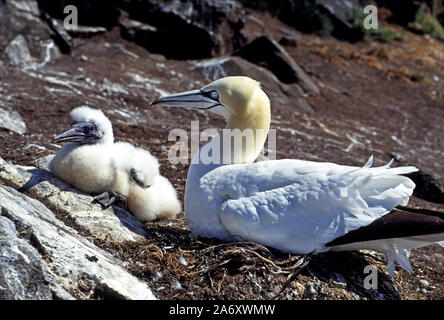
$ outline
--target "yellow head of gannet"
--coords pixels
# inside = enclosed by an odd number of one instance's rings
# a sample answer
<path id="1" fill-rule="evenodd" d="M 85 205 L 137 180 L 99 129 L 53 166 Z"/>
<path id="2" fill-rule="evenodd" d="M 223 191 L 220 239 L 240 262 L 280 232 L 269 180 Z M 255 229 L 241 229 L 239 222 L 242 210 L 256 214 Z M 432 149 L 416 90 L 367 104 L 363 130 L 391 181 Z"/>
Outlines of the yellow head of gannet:
<path id="1" fill-rule="evenodd" d="M 238 239 L 256 242 L 285 251 L 301 254 L 331 250 L 346 250 L 371 249 L 387 253 L 389 273 L 393 274 L 395 260 L 406 270 L 412 269 L 407 259 L 411 249 L 444 240 L 444 220 L 424 213 L 423 224 L 408 214 L 392 211 L 397 205 L 406 205 L 416 184 L 402 175 L 419 170 L 411 166 L 390 168 L 390 164 L 380 167 L 371 167 L 371 160 L 362 167 L 343 166 L 332 163 L 297 160 L 277 160 L 252 163 L 265 140 L 257 136 L 252 148 L 243 148 L 242 152 L 246 157 L 240 162 L 217 166 L 200 163 L 191 164 L 188 172 L 185 194 L 185 213 L 192 232 L 197 235 L 230 241 Z M 270 121 L 270 105 L 269 100 L 256 81 L 245 77 L 228 77 L 214 81 L 200 89 L 160 98 L 152 104 L 191 108 L 206 109 L 224 117 L 229 129 L 268 129 Z M 199 149 L 199 154 L 209 144 L 219 140 L 215 138 Z"/>
<path id="2" fill-rule="evenodd" d="M 237 130 L 233 132 L 233 136 L 245 134 L 245 130 L 250 130 L 254 140 L 254 143 L 248 143 L 248 140 L 243 141 L 242 149 L 238 149 L 243 154 L 237 158 L 234 154 L 232 163 L 250 163 L 254 161 L 261 151 L 265 142 L 268 132 L 271 120 L 270 111 L 270 100 L 260 86 L 260 83 L 250 78 L 242 76 L 233 76 L 219 79 L 207 85 L 200 89 L 181 93 L 161 98 L 154 102 L 153 105 L 158 104 L 166 106 L 191 108 L 194 109 L 204 109 L 216 114 L 221 115 L 226 120 L 226 129 Z M 233 145 L 232 152 L 236 152 Z M 233 159 L 241 159 L 241 161 L 236 161 Z"/>

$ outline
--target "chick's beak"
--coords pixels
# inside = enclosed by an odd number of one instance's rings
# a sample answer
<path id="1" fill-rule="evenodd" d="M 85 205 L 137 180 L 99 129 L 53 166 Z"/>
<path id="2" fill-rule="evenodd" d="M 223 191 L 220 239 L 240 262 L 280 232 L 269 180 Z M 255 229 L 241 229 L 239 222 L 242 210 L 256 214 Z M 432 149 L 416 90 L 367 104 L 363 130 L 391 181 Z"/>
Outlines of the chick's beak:
<path id="1" fill-rule="evenodd" d="M 73 125 L 68 129 L 68 130 L 54 137 L 53 142 L 53 143 L 64 142 L 75 142 L 80 143 L 84 141 L 87 136 L 86 135 L 83 131 L 83 125 L 82 123 L 78 123 Z"/>

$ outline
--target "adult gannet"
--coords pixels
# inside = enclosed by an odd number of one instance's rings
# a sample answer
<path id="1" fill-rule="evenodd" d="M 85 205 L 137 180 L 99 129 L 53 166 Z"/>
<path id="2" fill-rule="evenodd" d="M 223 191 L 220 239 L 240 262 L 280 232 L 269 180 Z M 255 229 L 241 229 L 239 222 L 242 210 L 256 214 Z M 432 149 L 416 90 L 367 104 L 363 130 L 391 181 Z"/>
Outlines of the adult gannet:
<path id="1" fill-rule="evenodd" d="M 147 151 L 127 143 L 121 142 L 114 143 L 112 124 L 102 111 L 83 106 L 75 109 L 70 113 L 73 121 L 70 129 L 54 138 L 54 142 L 73 142 L 60 149 L 50 163 L 49 168 L 54 175 L 81 190 L 87 192 L 100 194 L 94 199 L 106 207 L 118 200 L 125 202 L 130 212 L 138 219 L 142 221 L 150 221 L 160 218 L 172 218 L 181 211 L 181 206 L 174 188 L 168 180 L 159 174 L 159 164 L 156 158 Z"/>
<path id="2" fill-rule="evenodd" d="M 297 160 L 274 160 L 253 163 L 263 147 L 270 126 L 270 101 L 258 82 L 247 77 L 227 77 L 215 81 L 200 89 L 163 97 L 151 104 L 166 106 L 205 109 L 224 117 L 226 121 L 226 129 L 232 129 L 234 138 L 221 134 L 203 145 L 194 156 L 188 172 L 185 193 L 185 214 L 192 232 L 196 235 L 230 241 L 239 240 L 252 241 L 284 251 L 299 254 L 337 250 L 373 249 L 384 253 L 388 256 L 388 273 L 393 274 L 396 260 L 404 269 L 411 270 L 408 258 L 410 249 L 423 246 L 444 240 L 444 222 L 442 216 L 435 216 L 422 212 L 397 211 L 395 207 L 407 204 L 415 185 L 410 179 L 400 175 L 418 171 L 414 166 L 390 168 L 390 163 L 381 167 L 372 167 L 372 156 L 363 167 L 344 166 L 332 163 Z M 234 147 L 232 142 L 244 129 L 251 129 L 255 139 L 249 144 L 243 139 L 241 148 Z M 214 163 L 204 164 L 202 159 L 208 159 L 211 153 Z M 230 149 L 221 147 L 228 142 Z M 227 150 L 233 153 L 226 155 Z"/>

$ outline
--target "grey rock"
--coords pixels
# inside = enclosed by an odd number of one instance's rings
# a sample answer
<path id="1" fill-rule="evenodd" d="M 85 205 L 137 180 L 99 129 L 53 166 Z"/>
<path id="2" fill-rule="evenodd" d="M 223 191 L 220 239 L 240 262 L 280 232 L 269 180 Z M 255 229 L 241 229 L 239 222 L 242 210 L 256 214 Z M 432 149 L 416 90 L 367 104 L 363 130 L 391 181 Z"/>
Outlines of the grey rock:
<path id="1" fill-rule="evenodd" d="M 260 36 L 233 54 L 239 56 L 251 62 L 266 68 L 270 70 L 279 80 L 287 84 L 296 83 L 305 91 L 312 94 L 318 95 L 320 91 L 316 84 L 313 81 L 303 70 L 276 41 L 272 40 L 265 36 Z"/>
<path id="2" fill-rule="evenodd" d="M 52 294 L 47 281 L 46 267 L 42 261 L 39 252 L 26 241 L 18 238 L 16 234 L 16 228 L 13 222 L 4 216 L 0 216 L 0 246 L 1 250 L 0 261 L 0 300 L 47 300 L 52 298 Z"/>
<path id="3" fill-rule="evenodd" d="M 201 61 L 198 63 L 192 69 L 204 75 L 207 81 L 212 81 L 222 77 L 231 76 L 240 76 L 238 75 L 248 76 L 260 82 L 265 91 L 274 102 L 287 103 L 289 99 L 296 105 L 298 109 L 304 112 L 313 112 L 312 108 L 305 98 L 303 90 L 299 86 L 298 84 L 287 84 L 280 82 L 272 72 L 265 68 L 256 65 L 236 56 L 228 56 Z"/>
<path id="4" fill-rule="evenodd" d="M 114 241 L 136 241 L 144 239 L 146 232 L 142 223 L 136 219 L 128 212 L 116 206 L 103 210 L 99 204 L 93 203 L 93 196 L 82 192 L 72 187 L 53 176 L 50 172 L 45 169 L 30 167 L 16 166 L 9 164 L 0 158 L 0 177 L 7 181 L 19 190 L 31 194 L 35 198 L 42 201 L 49 206 L 53 207 L 71 223 L 88 234 L 99 239 L 110 239 Z"/>
<path id="5" fill-rule="evenodd" d="M 24 65 L 31 62 L 33 60 L 26 42 L 26 40 L 23 35 L 19 35 L 5 48 L 5 54 L 7 59 L 10 64 L 15 66 Z"/>
<path id="6" fill-rule="evenodd" d="M 32 165 L 38 168 L 43 169 L 49 171 L 49 164 L 52 159 L 53 159 L 54 155 L 50 155 L 40 158 L 37 159 L 31 162 Z"/>
<path id="7" fill-rule="evenodd" d="M 12 239 L 16 238 L 16 232 L 15 225 L 8 219 L 2 216 L 0 216 L 0 240 Z"/>
<path id="8" fill-rule="evenodd" d="M 412 179 L 416 186 L 413 193 L 417 197 L 429 201 L 437 203 L 444 203 L 444 186 L 435 178 L 430 174 L 421 170 L 420 171 L 408 174 L 407 176 Z"/>
<path id="9" fill-rule="evenodd" d="M 53 212 L 38 201 L 34 200 L 12 188 L 0 185 L 0 212 L 3 217 L 1 230 L 11 229 L 2 233 L 7 235 L 6 239 L 0 240 L 2 251 L 3 266 L 13 263 L 14 268 L 0 267 L 0 286 L 6 284 L 7 290 L 3 295 L 7 298 L 35 298 L 34 292 L 38 297 L 46 299 L 52 297 L 43 286 L 47 283 L 53 295 L 58 298 L 70 298 L 89 299 L 97 297 L 106 298 L 135 299 L 155 299 L 147 284 L 140 281 L 129 273 L 122 267 L 122 263 L 83 237 L 79 233 L 56 218 Z M 13 222 L 18 234 L 22 239 L 11 239 L 13 227 L 5 218 Z M 7 252 L 2 248 L 10 248 Z M 26 286 L 26 292 L 21 289 Z M 8 246 L 3 246 L 6 241 Z"/>
<path id="10" fill-rule="evenodd" d="M 70 35 L 74 37 L 88 38 L 99 34 L 106 33 L 107 29 L 103 27 L 99 27 L 81 26 L 80 25 L 75 27 L 71 27 L 67 30 Z"/>
<path id="11" fill-rule="evenodd" d="M 148 0 L 144 1 L 124 1 L 122 7 L 128 14 L 133 23 L 128 20 L 128 16 L 122 15 L 120 23 L 122 36 L 126 39 L 144 47 L 151 52 L 163 54 L 166 58 L 179 59 L 199 59 L 212 57 L 232 52 L 240 47 L 245 42 L 241 31 L 245 14 L 240 5 L 234 1 L 214 1 L 210 0 L 196 1 L 171 1 Z"/>
<path id="12" fill-rule="evenodd" d="M 363 32 L 353 24 L 351 17 L 354 10 L 363 10 L 361 6 L 361 0 L 328 0 L 268 1 L 240 0 L 245 6 L 268 11 L 287 24 L 305 33 L 314 33 L 321 36 L 331 37 L 332 36 L 342 40 L 347 40 L 351 42 L 357 41 L 363 38 Z"/>
<path id="13" fill-rule="evenodd" d="M 42 18 L 47 24 L 50 30 L 50 33 L 52 37 L 57 44 L 59 48 L 62 53 L 70 53 L 73 45 L 73 40 L 69 33 L 64 28 L 62 23 L 48 15 L 45 11 L 42 14 Z"/>
<path id="14" fill-rule="evenodd" d="M 26 34 L 27 46 L 32 56 L 37 57 L 42 56 L 42 43 L 51 39 L 50 31 L 46 23 L 40 19 L 40 12 L 38 4 L 36 0 L 5 0 L 0 2 L 0 34 L 10 41 L 11 41 L 19 35 L 22 34 Z"/>
<path id="15" fill-rule="evenodd" d="M 26 133 L 26 125 L 25 123 L 18 112 L 14 110 L 8 109 L 0 108 L 0 128 L 2 128 L 15 132 L 19 134 L 23 134 Z"/>
<path id="16" fill-rule="evenodd" d="M 0 300 L 47 300 L 52 299 L 52 294 L 49 286 L 46 280 L 46 273 L 45 266 L 41 259 L 39 252 L 27 242 L 15 236 L 15 226 L 10 220 L 0 215 L 0 246 L 1 250 L 0 261 Z"/>

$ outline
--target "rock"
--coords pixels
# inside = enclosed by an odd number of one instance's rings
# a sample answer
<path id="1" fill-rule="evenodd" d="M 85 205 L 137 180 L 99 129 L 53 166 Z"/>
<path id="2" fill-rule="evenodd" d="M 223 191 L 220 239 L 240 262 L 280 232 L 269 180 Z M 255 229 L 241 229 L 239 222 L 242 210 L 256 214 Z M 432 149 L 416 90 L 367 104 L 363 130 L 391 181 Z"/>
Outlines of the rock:
<path id="1" fill-rule="evenodd" d="M 51 17 L 45 12 L 42 13 L 42 18 L 48 25 L 51 31 L 51 35 L 57 45 L 62 53 L 70 53 L 71 49 L 73 45 L 73 39 L 65 29 L 62 24 L 62 23 Z"/>
<path id="2" fill-rule="evenodd" d="M 239 56 L 249 61 L 268 69 L 281 81 L 287 84 L 296 83 L 300 85 L 306 92 L 317 95 L 321 92 L 313 81 L 276 41 L 272 40 L 265 36 L 260 36 L 233 54 Z"/>
<path id="3" fill-rule="evenodd" d="M 120 23 L 123 37 L 128 40 L 133 40 L 151 52 L 161 54 L 168 58 L 175 59 L 201 59 L 231 52 L 240 47 L 244 40 L 240 31 L 243 26 L 244 13 L 236 2 L 224 2 L 205 0 L 193 2 L 173 1 L 147 0 L 143 1 L 123 1 L 122 9 L 128 12 L 129 16 L 123 15 Z"/>
<path id="4" fill-rule="evenodd" d="M 144 47 L 151 52 L 162 54 L 168 58 L 179 59 L 199 59 L 230 52 L 240 47 L 244 40 L 240 31 L 243 26 L 243 20 L 244 13 L 241 6 L 235 2 L 205 0 L 197 1 L 175 1 L 143 0 L 138 1 L 126 0 L 115 1 L 104 7 L 100 1 L 88 0 L 79 0 L 74 3 L 78 10 L 78 25 L 89 26 L 87 32 L 80 26 L 74 30 L 67 30 L 73 36 L 90 36 L 104 30 L 90 27 L 103 27 L 109 30 L 114 26 L 120 25 L 122 37 Z M 55 19 L 62 20 L 66 17 L 63 11 L 66 2 L 62 0 L 39 0 L 40 9 Z M 155 28 L 146 28 L 146 24 Z"/>
<path id="5" fill-rule="evenodd" d="M 279 40 L 279 44 L 283 45 L 281 46 L 293 47 L 297 47 L 297 40 L 293 38 L 283 37 Z"/>
<path id="6" fill-rule="evenodd" d="M 42 46 L 42 43 L 51 39 L 50 30 L 44 21 L 40 20 L 40 11 L 36 0 L 5 0 L 0 2 L 0 17 L 1 21 L 0 26 L 0 34 L 10 41 L 11 41 L 19 35 L 21 34 L 26 35 L 27 45 L 32 56 L 37 57 L 43 56 L 45 50 Z"/>
<path id="7" fill-rule="evenodd" d="M 317 5 L 320 10 L 329 20 L 332 25 L 333 29 L 331 34 L 336 38 L 346 40 L 353 42 L 360 40 L 363 36 L 361 30 L 354 25 L 352 17 L 354 13 L 354 10 L 363 13 L 363 8 L 361 5 L 359 0 L 317 0 Z"/>
<path id="8" fill-rule="evenodd" d="M 230 57 L 224 57 L 205 60 L 195 64 L 193 70 L 197 71 L 205 76 L 208 81 L 212 81 L 222 77 L 231 76 L 237 76 L 241 75 L 248 76 L 260 82 L 262 86 L 274 103 L 286 103 L 290 100 L 294 103 L 301 112 L 314 112 L 306 100 L 303 92 L 298 84 L 285 84 L 280 82 L 273 73 L 266 69 L 258 66 L 236 56 L 232 56 Z"/>
<path id="9" fill-rule="evenodd" d="M 444 203 L 444 193 L 443 188 L 438 181 L 429 174 L 421 170 L 413 173 L 406 175 L 413 180 L 416 185 L 413 195 L 419 198 L 429 201 L 437 203 Z"/>
<path id="10" fill-rule="evenodd" d="M 96 35 L 101 34 L 107 31 L 107 29 L 103 27 L 96 27 L 82 26 L 78 26 L 76 27 L 71 27 L 67 30 L 70 35 L 74 37 L 88 38 Z"/>
<path id="11" fill-rule="evenodd" d="M 240 0 L 241 3 L 250 8 L 265 10 L 276 16 L 282 21 L 302 32 L 307 33 L 314 33 L 321 36 L 332 36 L 342 40 L 353 42 L 357 41 L 363 38 L 363 32 L 352 23 L 351 18 L 354 10 L 362 10 L 359 0 L 302 0 L 264 1 Z"/>
<path id="12" fill-rule="evenodd" d="M 78 17 L 78 24 L 83 26 L 98 27 L 104 27 L 108 30 L 117 25 L 120 14 L 119 8 L 115 4 L 121 1 L 109 1 L 105 4 L 99 0 L 77 0 L 73 1 L 57 0 L 38 0 L 40 10 L 47 13 L 53 18 L 63 20 L 69 15 L 64 13 L 65 6 L 71 4 L 76 6 Z"/>
<path id="13" fill-rule="evenodd" d="M 26 133 L 26 125 L 25 123 L 18 112 L 14 110 L 8 109 L 0 108 L 0 128 L 2 128 L 15 132 L 19 134 L 23 134 Z"/>
<path id="14" fill-rule="evenodd" d="M 16 66 L 24 65 L 31 62 L 33 60 L 31 56 L 30 52 L 25 39 L 23 35 L 19 35 L 5 48 L 5 54 L 10 64 Z"/>
<path id="15" fill-rule="evenodd" d="M 75 230 L 67 226 L 40 202 L 30 198 L 10 187 L 0 185 L 0 195 L 1 229 L 8 229 L 3 234 L 2 242 L 9 241 L 9 251 L 4 251 L 2 246 L 2 259 L 6 259 L 13 263 L 14 268 L 0 268 L 0 278 L 14 283 L 10 293 L 19 298 L 51 298 L 47 289 L 48 283 L 55 298 L 66 298 L 73 297 L 81 299 L 101 298 L 126 299 L 156 299 L 147 285 L 128 273 L 122 266 L 122 262 L 117 260 L 84 238 Z M 11 222 L 15 225 L 19 239 L 14 238 Z M 24 293 L 19 290 L 23 286 L 27 286 Z"/>
<path id="16" fill-rule="evenodd" d="M 14 223 L 10 220 L 3 216 L 0 216 L 0 245 L 1 249 L 0 264 L 0 300 L 47 300 L 53 298 L 46 279 L 46 273 L 45 266 L 41 259 L 39 252 L 25 240 L 19 239 L 16 235 L 16 229 Z"/>
<path id="17" fill-rule="evenodd" d="M 93 196 L 82 192 L 72 187 L 60 180 L 54 177 L 44 166 L 44 160 L 39 164 L 45 168 L 15 166 L 7 163 L 0 157 L 0 178 L 2 178 L 21 191 L 29 193 L 35 198 L 42 201 L 47 205 L 56 209 L 64 218 L 64 220 L 83 230 L 89 235 L 99 239 L 110 239 L 114 241 L 136 241 L 144 239 L 146 232 L 142 223 L 136 219 L 128 212 L 116 206 L 103 210 L 99 204 L 92 204 Z"/>
<path id="18" fill-rule="evenodd" d="M 49 170 L 49 164 L 52 159 L 55 156 L 53 155 L 49 155 L 32 161 L 32 165 L 33 165 L 38 168 L 42 169 L 50 171 Z"/>

